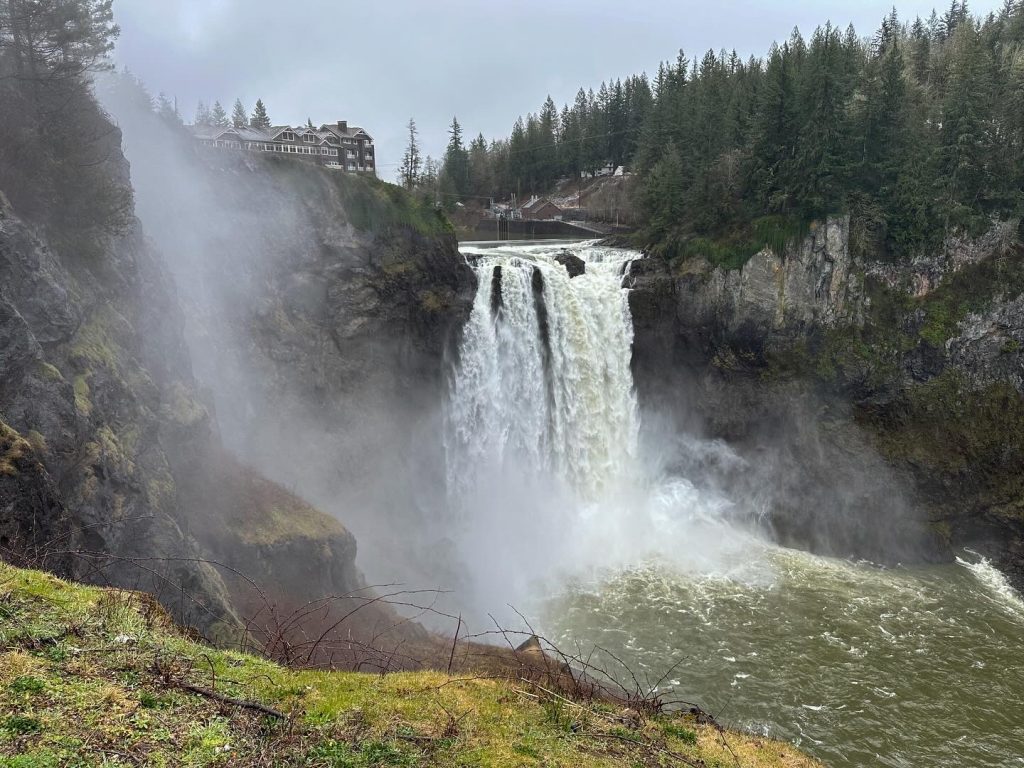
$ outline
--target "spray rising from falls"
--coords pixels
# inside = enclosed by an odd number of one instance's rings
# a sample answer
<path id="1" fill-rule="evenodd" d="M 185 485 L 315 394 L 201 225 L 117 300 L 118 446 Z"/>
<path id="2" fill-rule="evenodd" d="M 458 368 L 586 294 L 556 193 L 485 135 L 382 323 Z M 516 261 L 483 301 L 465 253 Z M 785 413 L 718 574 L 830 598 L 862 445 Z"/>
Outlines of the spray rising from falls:
<path id="1" fill-rule="evenodd" d="M 659 696 L 700 702 L 711 712 L 729 708 L 732 721 L 769 735 L 798 741 L 829 764 L 849 768 L 865 765 L 977 766 L 1016 764 L 1020 752 L 1021 714 L 1004 702 L 1021 700 L 1023 683 L 1005 671 L 1018 664 L 1023 602 L 987 560 L 967 551 L 959 565 L 892 569 L 822 558 L 772 545 L 757 534 L 756 522 L 771 497 L 771 485 L 724 443 L 640 427 L 630 368 L 632 329 L 622 271 L 634 254 L 583 245 L 572 249 L 585 262 L 586 274 L 569 279 L 557 245 L 463 249 L 478 273 L 479 289 L 450 394 L 446 437 L 452 518 L 445 528 L 474 589 L 460 605 L 509 627 L 517 618 L 500 611 L 506 601 L 524 609 L 532 624 L 564 647 L 595 648 L 594 663 L 619 673 L 618 660 L 655 677 L 667 670 Z M 958 737 L 949 737 L 949 711 L 961 712 Z M 621 682 L 636 684 L 631 672 Z"/>
<path id="2" fill-rule="evenodd" d="M 572 247 L 549 244 L 462 248 L 477 273 L 479 288 L 465 332 L 449 398 L 446 440 L 449 491 L 459 558 L 471 573 L 480 604 L 494 605 L 537 595 L 537 584 L 631 566 L 652 557 L 672 560 L 686 568 L 716 569 L 722 560 L 721 529 L 733 506 L 723 495 L 695 487 L 688 478 L 664 471 L 659 463 L 641 455 L 639 411 L 630 367 L 633 331 L 624 274 L 637 253 L 587 244 Z M 724 460 L 740 461 L 719 444 L 688 447 L 690 458 L 704 450 L 725 451 Z M 572 278 L 564 262 L 581 259 L 585 271 Z"/>

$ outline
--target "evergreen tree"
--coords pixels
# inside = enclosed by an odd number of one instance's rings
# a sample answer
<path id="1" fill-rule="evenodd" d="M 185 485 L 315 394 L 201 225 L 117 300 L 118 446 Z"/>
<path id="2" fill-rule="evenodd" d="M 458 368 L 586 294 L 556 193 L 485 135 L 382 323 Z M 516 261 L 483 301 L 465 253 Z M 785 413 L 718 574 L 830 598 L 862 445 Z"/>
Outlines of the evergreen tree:
<path id="1" fill-rule="evenodd" d="M 866 189 L 878 189 L 885 205 L 893 191 L 901 165 L 901 158 L 908 149 L 904 140 L 906 91 L 904 76 L 904 61 L 900 44 L 894 38 L 869 66 L 871 80 L 866 90 L 865 107 L 865 123 L 860 131 L 863 137 L 862 166 L 862 182 Z"/>
<path id="2" fill-rule="evenodd" d="M 643 184 L 641 202 L 650 232 L 657 238 L 665 238 L 682 223 L 685 209 L 685 189 L 682 179 L 682 163 L 679 153 L 674 144 L 670 143 L 661 158 L 646 176 Z"/>
<path id="3" fill-rule="evenodd" d="M 847 153 L 849 149 L 849 136 L 846 118 L 846 105 L 853 74 L 844 70 L 838 31 L 829 24 L 816 31 L 807 55 L 807 70 L 802 100 L 803 122 L 801 129 L 801 141 L 797 151 L 794 184 L 794 202 L 798 211 L 804 215 L 819 216 L 827 213 L 840 203 L 847 170 Z"/>
<path id="4" fill-rule="evenodd" d="M 77 79 L 91 71 L 108 70 L 112 68 L 108 58 L 121 29 L 113 21 L 112 0 L 36 0 L 16 2 L 9 0 L 0 4 L 0 51 L 13 62 L 13 72 L 19 80 L 52 83 Z"/>
<path id="5" fill-rule="evenodd" d="M 513 126 L 507 149 L 508 163 L 507 161 L 508 191 L 520 196 L 524 191 L 524 178 L 528 148 L 526 129 L 523 119 L 519 117 Z"/>
<path id="6" fill-rule="evenodd" d="M 98 107 L 93 94 L 93 73 L 113 69 L 108 56 L 118 35 L 109 0 L 1 0 L 0 5 L 0 187 L 18 212 L 50 231 L 55 247 L 58 239 L 73 233 L 77 252 L 88 253 L 89 235 L 120 234 L 131 220 L 132 191 L 120 174 L 110 172 L 111 154 L 109 122 Z M 138 93 L 138 99 L 148 101 L 148 94 Z M 168 111 L 177 118 L 172 106 Z"/>
<path id="7" fill-rule="evenodd" d="M 211 112 L 204 102 L 200 101 L 197 105 L 194 120 L 194 125 L 199 126 L 208 126 L 212 124 Z"/>
<path id="8" fill-rule="evenodd" d="M 462 129 L 456 117 L 453 118 L 449 131 L 449 142 L 446 149 L 444 160 L 442 177 L 442 192 L 448 194 L 450 201 L 467 195 L 469 185 L 469 157 L 462 138 Z"/>
<path id="9" fill-rule="evenodd" d="M 249 122 L 251 127 L 264 130 L 271 128 L 271 122 L 266 109 L 262 100 L 257 99 L 254 110 Z"/>
<path id="10" fill-rule="evenodd" d="M 972 24 L 958 24 L 951 42 L 952 52 L 950 71 L 943 107 L 943 117 L 939 151 L 939 184 L 942 191 L 942 203 L 947 224 L 968 225 L 974 219 L 988 183 L 987 162 L 991 156 L 991 133 L 987 124 L 991 109 L 992 85 L 987 54 Z"/>
<path id="11" fill-rule="evenodd" d="M 494 195 L 494 176 L 488 152 L 488 146 L 482 134 L 478 135 L 470 144 L 469 154 L 470 193 L 477 197 L 488 197 Z"/>
<path id="12" fill-rule="evenodd" d="M 735 52 L 711 50 L 695 61 L 681 51 L 674 61 L 661 63 L 652 81 L 643 75 L 604 81 L 596 91 L 583 88 L 560 112 L 549 97 L 537 113 L 517 118 L 508 139 L 485 146 L 480 136 L 469 147 L 469 187 L 460 169 L 466 154 L 457 130 L 445 158 L 444 185 L 453 194 L 526 194 L 547 191 L 561 176 L 578 177 L 608 165 L 625 165 L 639 177 L 632 194 L 652 243 L 673 248 L 695 238 L 722 238 L 732 242 L 795 229 L 797 224 L 835 212 L 849 211 L 858 225 L 897 256 L 934 248 L 950 229 L 982 230 L 993 217 L 1024 214 L 1024 2 L 1005 0 L 1000 11 L 975 20 L 962 0 L 952 0 L 946 12 L 904 24 L 893 10 L 869 40 L 826 23 L 807 42 L 797 29 L 764 57 L 742 61 Z"/>
<path id="13" fill-rule="evenodd" d="M 415 188 L 419 180 L 421 164 L 420 150 L 418 142 L 415 120 L 411 117 L 407 125 L 408 135 L 408 143 L 399 170 L 399 178 L 402 185 L 409 190 Z"/>
<path id="14" fill-rule="evenodd" d="M 248 118 L 247 113 L 240 99 L 236 99 L 233 109 L 232 118 L 232 125 L 236 128 L 242 128 L 248 126 Z"/>
<path id="15" fill-rule="evenodd" d="M 210 114 L 212 124 L 218 127 L 230 127 L 230 122 L 226 112 L 219 101 L 215 101 Z"/>
<path id="16" fill-rule="evenodd" d="M 793 183 L 796 173 L 793 160 L 799 139 L 796 81 L 792 57 L 787 43 L 781 47 L 773 46 L 762 85 L 755 123 L 758 127 L 751 153 L 751 185 L 761 208 L 770 211 L 788 210 L 792 207 Z"/>
<path id="17" fill-rule="evenodd" d="M 440 202 L 440 170 L 438 162 L 428 155 L 423 162 L 423 167 L 419 179 L 418 186 L 422 193 L 423 197 L 436 204 Z"/>
<path id="18" fill-rule="evenodd" d="M 559 174 L 558 162 L 557 143 L 560 127 L 558 110 L 549 94 L 542 108 L 538 122 L 538 131 L 536 149 L 534 160 L 538 169 L 537 180 L 539 186 L 548 186 L 556 180 Z"/>
<path id="19" fill-rule="evenodd" d="M 164 93 L 162 92 L 157 96 L 156 109 L 158 116 L 170 125 L 180 126 L 182 121 L 177 109 L 176 103 Z"/>

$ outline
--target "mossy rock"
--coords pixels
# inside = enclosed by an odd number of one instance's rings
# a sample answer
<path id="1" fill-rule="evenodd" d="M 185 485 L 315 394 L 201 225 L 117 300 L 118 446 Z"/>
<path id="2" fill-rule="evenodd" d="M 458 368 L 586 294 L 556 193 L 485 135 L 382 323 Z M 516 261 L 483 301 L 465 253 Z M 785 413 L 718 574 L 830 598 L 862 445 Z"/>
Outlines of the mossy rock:
<path id="1" fill-rule="evenodd" d="M 0 419 L 0 476 L 16 476 L 20 474 L 19 465 L 21 461 L 32 455 L 32 445 L 16 431 Z"/>

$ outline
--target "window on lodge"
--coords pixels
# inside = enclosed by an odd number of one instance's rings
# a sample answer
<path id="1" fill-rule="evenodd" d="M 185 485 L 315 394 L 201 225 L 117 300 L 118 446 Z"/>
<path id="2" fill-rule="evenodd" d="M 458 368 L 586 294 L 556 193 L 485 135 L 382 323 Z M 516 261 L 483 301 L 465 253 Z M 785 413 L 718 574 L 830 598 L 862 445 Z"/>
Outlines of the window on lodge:
<path id="1" fill-rule="evenodd" d="M 316 140 L 316 136 L 312 134 L 307 134 L 303 136 L 303 141 L 309 143 L 314 143 Z"/>
<path id="2" fill-rule="evenodd" d="M 297 138 L 294 133 L 289 131 L 287 131 L 282 134 L 282 140 L 287 141 L 293 141 Z"/>

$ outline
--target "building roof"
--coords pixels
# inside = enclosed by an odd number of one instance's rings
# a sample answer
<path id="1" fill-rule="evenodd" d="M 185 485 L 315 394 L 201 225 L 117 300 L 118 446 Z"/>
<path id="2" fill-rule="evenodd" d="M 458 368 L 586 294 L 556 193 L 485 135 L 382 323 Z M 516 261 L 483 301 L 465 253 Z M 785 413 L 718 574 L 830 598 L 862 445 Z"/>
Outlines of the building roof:
<path id="1" fill-rule="evenodd" d="M 332 124 L 325 124 L 320 127 L 320 131 L 333 133 L 334 135 L 345 138 L 356 138 L 358 134 L 362 134 L 368 139 L 372 140 L 372 138 L 366 130 L 357 126 L 347 126 L 344 130 L 336 123 Z"/>
<path id="2" fill-rule="evenodd" d="M 354 126 L 347 127 L 344 131 L 336 125 L 325 125 L 317 129 L 311 129 L 307 126 L 294 127 L 286 125 L 278 125 L 265 129 L 259 129 L 248 126 L 237 128 L 204 124 L 186 126 L 194 137 L 203 140 L 218 140 L 227 134 L 244 141 L 273 141 L 285 132 L 292 132 L 299 136 L 309 134 L 316 136 L 319 144 L 329 143 L 329 138 L 355 138 L 361 135 L 372 142 L 372 138 L 364 129 Z"/>
<path id="3" fill-rule="evenodd" d="M 524 212 L 535 212 L 548 205 L 550 205 L 560 210 L 558 206 L 548 198 L 541 198 L 535 195 L 519 208 Z"/>
<path id="4" fill-rule="evenodd" d="M 207 125 L 191 125 L 187 127 L 196 138 L 213 140 L 220 138 L 226 134 L 230 134 L 243 140 L 254 141 L 265 141 L 271 138 L 267 131 L 247 126 L 243 127 Z"/>

